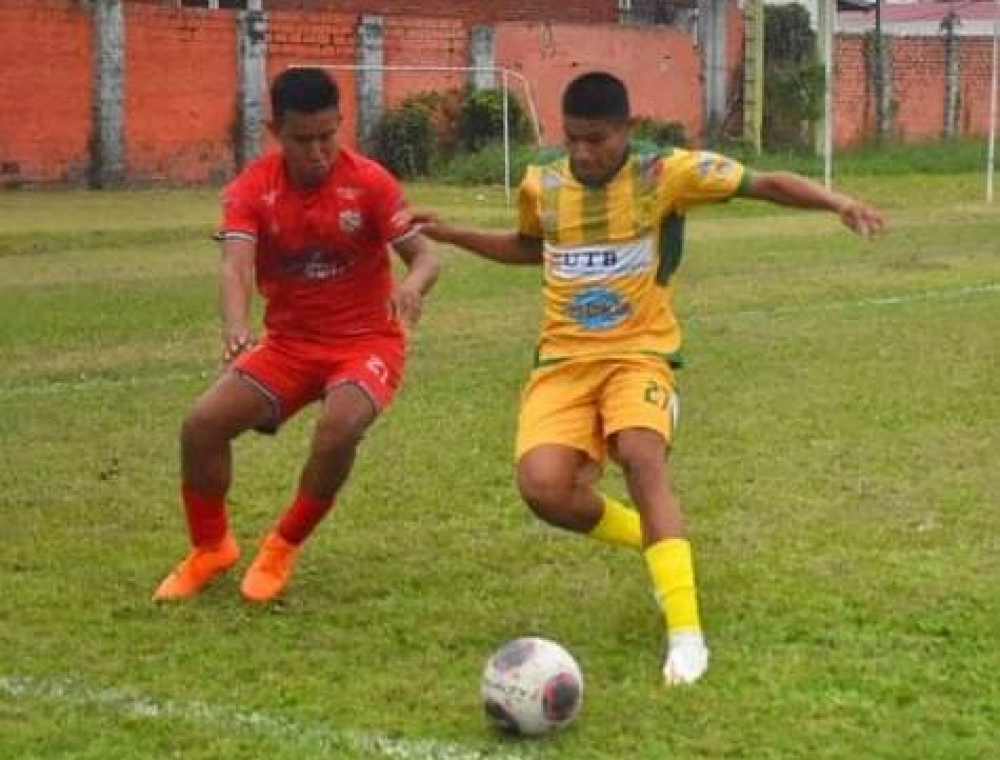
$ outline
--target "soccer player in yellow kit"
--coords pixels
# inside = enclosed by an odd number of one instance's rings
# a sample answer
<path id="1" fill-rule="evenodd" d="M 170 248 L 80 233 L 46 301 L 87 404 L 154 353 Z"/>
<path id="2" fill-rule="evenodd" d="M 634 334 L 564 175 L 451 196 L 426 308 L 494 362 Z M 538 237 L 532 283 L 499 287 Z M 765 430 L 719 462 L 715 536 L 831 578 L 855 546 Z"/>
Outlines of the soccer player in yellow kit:
<path id="1" fill-rule="evenodd" d="M 678 410 L 673 372 L 681 343 L 681 330 L 672 307 L 675 273 L 681 259 L 684 216 L 693 207 L 739 196 L 837 213 L 845 225 L 859 234 L 872 237 L 884 227 L 881 214 L 871 207 L 788 172 L 751 172 L 735 160 L 711 152 L 640 146 L 632 142 L 628 94 L 623 82 L 606 72 L 590 72 L 571 81 L 562 98 L 565 154 L 528 168 L 519 190 L 519 224 L 517 232 L 499 232 L 459 227 L 428 213 L 417 216 L 427 236 L 505 264 L 542 264 L 544 309 L 536 366 L 523 392 L 516 449 L 518 485 L 523 498 L 538 517 L 553 525 L 642 551 L 668 630 L 662 677 L 668 685 L 693 683 L 707 670 L 708 655 L 699 614 L 691 549 L 667 464 Z M 608 456 L 621 465 L 635 510 L 599 492 L 595 486 Z"/>

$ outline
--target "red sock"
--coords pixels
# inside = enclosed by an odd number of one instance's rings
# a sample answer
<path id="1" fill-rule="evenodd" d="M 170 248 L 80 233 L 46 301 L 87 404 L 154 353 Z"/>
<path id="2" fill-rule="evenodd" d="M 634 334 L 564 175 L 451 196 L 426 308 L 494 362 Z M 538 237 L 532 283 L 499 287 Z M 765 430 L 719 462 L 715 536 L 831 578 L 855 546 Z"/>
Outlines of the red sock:
<path id="1" fill-rule="evenodd" d="M 194 546 L 203 546 L 217 544 L 222 541 L 228 530 L 228 524 L 224 496 L 208 495 L 194 490 L 186 485 L 182 485 L 182 496 L 189 533 L 191 541 Z"/>
<path id="2" fill-rule="evenodd" d="M 296 495 L 294 500 L 282 517 L 276 531 L 287 541 L 295 545 L 301 544 L 309 536 L 331 508 L 333 504 L 333 497 L 318 497 L 299 491 Z"/>

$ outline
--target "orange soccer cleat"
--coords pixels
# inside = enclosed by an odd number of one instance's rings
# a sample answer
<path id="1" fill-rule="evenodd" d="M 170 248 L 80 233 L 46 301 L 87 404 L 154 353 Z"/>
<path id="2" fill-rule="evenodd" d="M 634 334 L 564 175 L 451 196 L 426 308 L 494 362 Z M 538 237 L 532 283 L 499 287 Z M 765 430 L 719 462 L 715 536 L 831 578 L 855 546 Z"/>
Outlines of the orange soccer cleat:
<path id="1" fill-rule="evenodd" d="M 249 601 L 263 603 L 271 601 L 281 594 L 290 579 L 299 546 L 289 542 L 275 531 L 266 536 L 256 557 L 244 577 L 241 588 L 244 597 Z"/>
<path id="2" fill-rule="evenodd" d="M 231 534 L 227 534 L 219 544 L 193 547 L 187 556 L 164 580 L 157 589 L 153 597 L 154 601 L 164 601 L 184 599 L 195 595 L 213 578 L 232 567 L 240 558 L 240 548 Z"/>

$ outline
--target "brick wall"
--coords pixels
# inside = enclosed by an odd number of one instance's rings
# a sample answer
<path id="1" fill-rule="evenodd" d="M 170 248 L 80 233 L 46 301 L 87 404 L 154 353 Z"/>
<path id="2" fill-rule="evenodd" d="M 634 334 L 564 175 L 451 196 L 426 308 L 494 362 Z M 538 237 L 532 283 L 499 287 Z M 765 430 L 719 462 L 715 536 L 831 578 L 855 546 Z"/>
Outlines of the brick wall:
<path id="1" fill-rule="evenodd" d="M 892 130 L 894 136 L 907 141 L 933 140 L 942 137 L 944 124 L 945 70 L 945 41 L 939 37 L 894 37 L 888 39 L 891 53 L 891 81 L 893 109 Z M 866 57 L 866 41 L 863 35 L 840 35 L 837 40 L 834 100 L 835 122 L 835 144 L 840 148 L 871 140 L 876 125 L 875 94 L 868 69 L 871 64 Z M 990 39 L 963 37 L 959 42 L 961 47 L 959 97 L 959 131 L 964 134 L 987 134 L 989 127 L 989 85 L 991 77 L 992 49 Z"/>
<path id="2" fill-rule="evenodd" d="M 990 122 L 989 103 L 989 85 L 992 73 L 992 41 L 987 38 L 976 38 L 963 42 L 961 61 L 961 69 L 959 130 L 964 133 L 979 134 L 988 134 Z"/>
<path id="3" fill-rule="evenodd" d="M 433 2 L 429 0 L 338 0 L 334 4 L 327 0 L 265 0 L 265 7 L 269 12 L 273 10 L 298 10 L 315 11 L 335 7 L 338 12 L 361 14 L 377 14 L 387 16 L 462 18 L 471 23 L 485 23 L 514 20 L 525 21 L 557 21 L 561 23 L 617 23 L 617 6 L 614 0 L 563 0 L 555 4 L 550 0 L 452 0 L 448 2 Z"/>
<path id="4" fill-rule="evenodd" d="M 73 0 L 40 0 L 27 9 L 0 2 L 0 120 L 0 184 L 16 183 L 23 180 L 39 182 L 80 182 L 86 174 L 91 123 L 91 37 L 90 16 L 79 11 L 79 4 Z"/>
<path id="5" fill-rule="evenodd" d="M 125 119 L 126 165 L 130 179 L 137 182 L 170 180 L 176 182 L 219 181 L 232 173 L 235 163 L 235 137 L 237 125 L 237 39 L 234 15 L 196 10 L 167 10 L 151 7 L 132 7 L 126 15 L 126 78 Z"/>
<path id="6" fill-rule="evenodd" d="M 699 81 L 699 60 L 691 37 L 676 30 L 629 27 L 617 29 L 614 35 L 607 33 L 607 27 L 504 23 L 497 26 L 497 61 L 524 75 L 533 89 L 545 142 L 558 142 L 561 134 L 560 117 L 560 95 L 567 82 L 575 76 L 595 68 L 608 70 L 622 78 L 629 85 L 632 110 L 636 114 L 683 122 L 691 136 L 698 136 L 702 122 L 701 89 L 689 85 Z"/>
<path id="7" fill-rule="evenodd" d="M 280 11 L 268 14 L 269 22 L 267 76 L 269 81 L 289 65 L 304 65 L 343 66 L 356 64 L 355 44 L 358 18 L 355 14 L 329 11 L 308 14 Z M 330 73 L 337 82 L 341 96 L 341 109 L 344 119 L 340 132 L 341 139 L 353 146 L 357 129 L 357 88 L 353 72 L 331 69 Z M 273 147 L 273 143 L 268 140 L 267 147 Z"/>
<path id="8" fill-rule="evenodd" d="M 904 140 L 939 137 L 943 134 L 945 90 L 945 47 L 943 38 L 891 37 L 892 96 L 894 132 Z"/>
<path id="9" fill-rule="evenodd" d="M 237 125 L 238 14 L 129 2 L 126 12 L 125 128 L 127 176 L 130 181 L 217 182 L 233 173 Z M 91 131 L 93 52 L 91 17 L 81 0 L 33 0 L 29 3 L 0 3 L 0 185 L 20 182 L 81 183 L 88 172 Z M 543 23 L 536 20 L 495 23 L 497 63 L 522 73 L 529 81 L 548 142 L 559 140 L 558 98 L 566 82 L 577 73 L 600 66 L 618 73 L 630 84 L 635 113 L 684 123 L 690 136 L 700 134 L 702 108 L 698 53 L 689 35 L 674 29 Z M 338 3 L 338 11 L 268 13 L 268 73 L 271 77 L 294 62 L 346 66 L 356 63 L 359 16 L 349 3 Z M 943 45 L 939 38 L 897 38 L 892 41 L 896 133 L 906 139 L 934 139 L 941 134 L 943 119 Z M 429 5 L 420 16 L 384 15 L 384 62 L 391 66 L 463 66 L 468 64 L 470 21 L 440 14 Z M 837 41 L 835 143 L 840 147 L 863 141 L 874 129 L 874 106 L 863 36 L 840 35 Z M 990 39 L 963 38 L 959 126 L 965 133 L 986 134 L 991 55 Z M 392 104 L 415 90 L 456 88 L 465 83 L 464 73 L 388 72 L 384 76 L 385 99 Z M 357 75 L 345 69 L 334 74 L 341 86 L 345 119 L 341 137 L 347 145 L 356 143 Z M 735 72 L 739 54 L 738 16 L 733 13 L 728 49 L 731 71 Z"/>
<path id="10" fill-rule="evenodd" d="M 386 66 L 427 66 L 462 67 L 470 65 L 468 25 L 459 18 L 411 17 L 388 16 L 383 19 L 385 24 L 384 53 Z M 467 80 L 467 75 L 463 72 L 387 71 L 384 76 L 384 93 L 387 104 L 397 103 L 409 93 L 422 90 L 443 90 L 461 88 Z"/>

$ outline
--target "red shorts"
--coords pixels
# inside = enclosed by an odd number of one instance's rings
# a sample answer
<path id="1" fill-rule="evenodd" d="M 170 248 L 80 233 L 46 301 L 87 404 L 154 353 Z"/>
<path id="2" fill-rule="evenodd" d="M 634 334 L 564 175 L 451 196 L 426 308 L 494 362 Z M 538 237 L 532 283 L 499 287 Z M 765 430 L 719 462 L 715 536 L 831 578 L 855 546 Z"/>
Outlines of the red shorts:
<path id="1" fill-rule="evenodd" d="M 370 399 L 378 413 L 390 404 L 402 381 L 405 361 L 404 338 L 397 336 L 376 335 L 359 337 L 332 345 L 296 340 L 266 338 L 261 344 L 241 356 L 234 362 L 232 369 L 262 390 L 271 400 L 274 408 L 272 422 L 261 430 L 272 431 L 308 404 L 322 399 L 331 388 L 346 383 L 357 385 Z"/>

